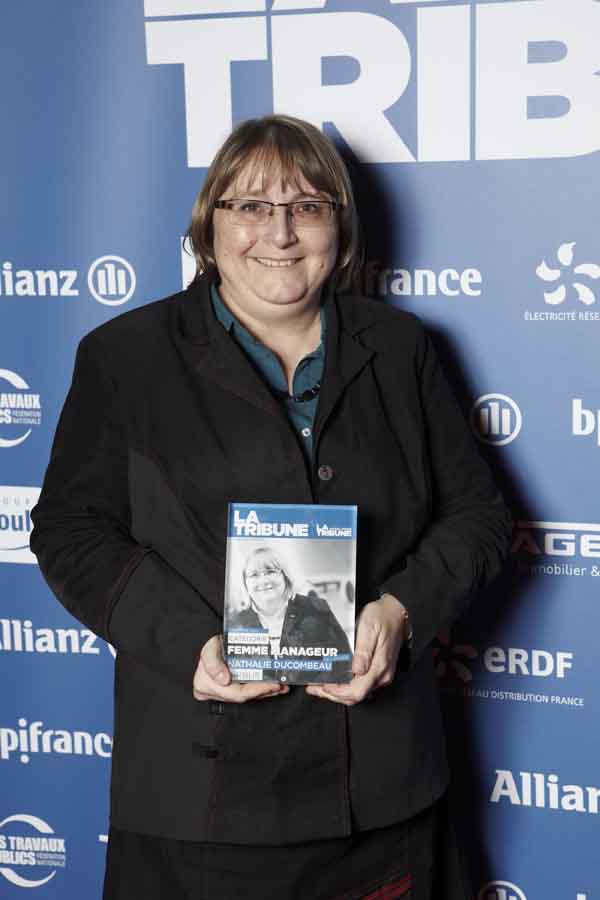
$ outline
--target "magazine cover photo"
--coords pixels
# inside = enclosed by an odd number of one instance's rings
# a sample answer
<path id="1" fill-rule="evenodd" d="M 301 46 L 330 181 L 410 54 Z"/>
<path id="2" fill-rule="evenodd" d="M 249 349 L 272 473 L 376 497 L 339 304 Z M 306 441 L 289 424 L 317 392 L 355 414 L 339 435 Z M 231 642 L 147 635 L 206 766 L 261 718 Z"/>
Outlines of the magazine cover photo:
<path id="1" fill-rule="evenodd" d="M 354 506 L 249 504 L 233 503 L 229 506 L 226 569 L 224 631 L 225 656 L 233 678 L 238 681 L 266 680 L 292 684 L 327 683 L 346 683 L 351 680 L 355 614 L 356 535 L 357 510 Z"/>

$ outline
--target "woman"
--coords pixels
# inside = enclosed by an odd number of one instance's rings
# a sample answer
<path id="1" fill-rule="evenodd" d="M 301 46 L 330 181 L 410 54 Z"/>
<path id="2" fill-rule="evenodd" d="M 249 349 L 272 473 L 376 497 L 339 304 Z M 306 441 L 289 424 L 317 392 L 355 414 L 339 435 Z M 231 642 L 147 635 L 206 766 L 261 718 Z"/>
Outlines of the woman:
<path id="1" fill-rule="evenodd" d="M 370 897 L 429 897 L 438 800 L 446 790 L 448 775 L 429 642 L 460 613 L 472 592 L 497 574 L 508 543 L 509 518 L 441 372 L 431 342 L 415 317 L 349 293 L 360 261 L 358 225 L 348 174 L 332 144 L 310 124 L 280 115 L 244 123 L 228 138 L 214 160 L 194 206 L 190 234 L 199 272 L 188 290 L 113 319 L 84 338 L 78 350 L 73 382 L 59 424 L 30 542 L 48 582 L 68 610 L 117 647 L 111 819 L 105 898 L 292 898 L 302 900 Z M 352 682 L 289 688 L 273 682 L 233 683 L 220 651 L 227 502 L 358 504 L 357 628 Z"/>
<path id="2" fill-rule="evenodd" d="M 269 546 L 256 548 L 248 557 L 243 568 L 243 586 L 249 601 L 249 606 L 230 615 L 227 609 L 225 618 L 227 630 L 239 630 L 251 628 L 267 628 L 269 633 L 270 653 L 276 656 L 283 650 L 295 647 L 327 647 L 340 656 L 340 661 L 332 663 L 332 670 L 328 672 L 311 671 L 309 680 L 313 683 L 322 682 L 344 683 L 351 678 L 351 648 L 346 635 L 325 599 L 321 598 L 312 590 L 307 596 L 294 592 L 291 578 L 276 554 Z M 264 678 L 266 674 L 274 680 L 293 682 L 307 682 L 306 673 L 286 671 L 284 679 L 278 679 L 274 671 L 265 670 Z"/>

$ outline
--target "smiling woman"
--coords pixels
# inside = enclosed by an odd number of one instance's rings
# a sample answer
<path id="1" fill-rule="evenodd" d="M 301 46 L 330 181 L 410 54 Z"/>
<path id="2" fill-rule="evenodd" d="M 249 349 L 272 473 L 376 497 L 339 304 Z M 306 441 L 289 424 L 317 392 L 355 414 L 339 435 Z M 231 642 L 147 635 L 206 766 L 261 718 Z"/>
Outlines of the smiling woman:
<path id="1" fill-rule="evenodd" d="M 49 583 L 68 610 L 117 648 L 110 827 L 104 900 L 364 900 L 370 898 L 429 900 L 438 860 L 438 835 L 449 836 L 440 812 L 448 778 L 430 643 L 459 614 L 471 594 L 497 574 L 510 537 L 509 518 L 440 369 L 432 344 L 416 317 L 365 299 L 355 291 L 362 244 L 349 177 L 336 149 L 312 124 L 281 115 L 243 122 L 224 142 L 195 201 L 189 234 L 198 272 L 187 290 L 112 319 L 82 340 L 34 521 L 31 546 Z M 359 514 L 354 655 L 350 682 L 282 685 L 275 681 L 235 683 L 221 652 L 227 507 L 229 502 L 357 504 Z M 268 628 L 270 642 L 292 656 L 325 632 L 326 646 L 350 653 L 345 634 L 323 597 L 295 590 L 272 538 L 245 562 L 246 605 L 238 612 L 243 628 Z M 442 900 L 466 900 L 463 880 L 437 873 Z"/>

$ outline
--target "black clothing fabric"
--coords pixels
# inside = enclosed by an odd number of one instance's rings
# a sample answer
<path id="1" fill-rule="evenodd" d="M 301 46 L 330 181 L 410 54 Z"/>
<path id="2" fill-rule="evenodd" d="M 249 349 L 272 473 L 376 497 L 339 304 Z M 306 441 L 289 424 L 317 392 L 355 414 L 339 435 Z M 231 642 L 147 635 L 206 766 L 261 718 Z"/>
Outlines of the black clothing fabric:
<path id="1" fill-rule="evenodd" d="M 264 676 L 266 680 L 284 681 L 288 683 L 342 683 L 351 680 L 352 652 L 347 636 L 326 601 L 322 597 L 296 594 L 289 601 L 284 618 L 280 642 L 280 649 L 315 647 L 329 648 L 349 658 L 332 663 L 331 671 L 296 672 L 289 670 L 282 672 L 265 669 Z M 254 610 L 250 607 L 230 616 L 228 623 L 230 629 L 261 627 L 260 619 Z"/>
<path id="2" fill-rule="evenodd" d="M 330 295 L 326 302 L 326 358 L 314 429 L 314 459 L 307 467 L 295 433 L 280 406 L 232 338 L 215 319 L 209 299 L 209 278 L 204 276 L 181 293 L 114 318 L 82 339 L 38 506 L 34 508 L 31 545 L 49 585 L 70 612 L 117 647 L 111 824 L 124 830 L 182 840 L 275 845 L 336 838 L 405 821 L 432 804 L 446 789 L 448 774 L 439 704 L 429 646 L 435 635 L 462 611 L 472 594 L 498 573 L 510 538 L 510 519 L 441 371 L 430 339 L 415 316 L 360 297 Z M 349 708 L 310 696 L 296 686 L 285 696 L 243 705 L 199 703 L 192 697 L 192 678 L 203 643 L 222 629 L 227 502 L 358 504 L 357 609 L 387 590 L 406 604 L 415 637 L 390 686 L 375 692 L 372 700 Z"/>
<path id="3" fill-rule="evenodd" d="M 107 865 L 103 900 L 241 900 L 360 900 L 385 886 L 391 895 L 413 900 L 430 900 L 436 817 L 436 808 L 430 808 L 408 822 L 373 831 L 355 833 L 349 837 L 277 847 L 255 847 L 175 841 L 130 833 L 111 828 L 107 853 Z"/>

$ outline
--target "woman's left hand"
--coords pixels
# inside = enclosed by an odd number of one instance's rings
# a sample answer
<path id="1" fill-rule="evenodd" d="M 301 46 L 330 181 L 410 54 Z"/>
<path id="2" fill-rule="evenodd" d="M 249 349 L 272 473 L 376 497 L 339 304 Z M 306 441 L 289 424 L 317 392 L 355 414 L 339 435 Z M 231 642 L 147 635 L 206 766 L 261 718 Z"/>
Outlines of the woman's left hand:
<path id="1" fill-rule="evenodd" d="M 363 609 L 357 622 L 356 642 L 352 669 L 354 677 L 349 684 L 315 684 L 306 686 L 306 692 L 311 695 L 349 706 L 353 706 L 369 697 L 374 691 L 391 683 L 394 677 L 398 656 L 407 637 L 408 629 L 408 616 L 405 606 L 392 594 L 384 594 L 379 600 L 368 603 Z"/>

